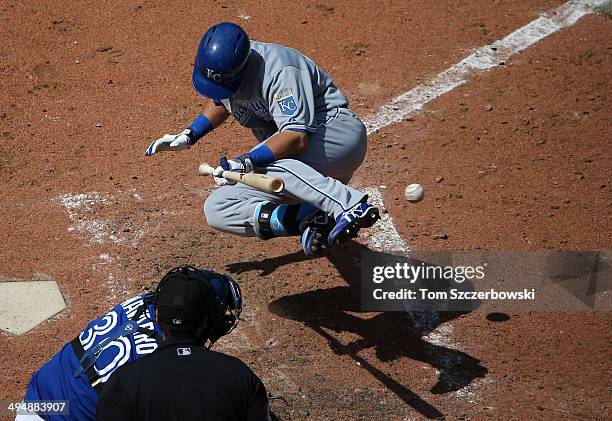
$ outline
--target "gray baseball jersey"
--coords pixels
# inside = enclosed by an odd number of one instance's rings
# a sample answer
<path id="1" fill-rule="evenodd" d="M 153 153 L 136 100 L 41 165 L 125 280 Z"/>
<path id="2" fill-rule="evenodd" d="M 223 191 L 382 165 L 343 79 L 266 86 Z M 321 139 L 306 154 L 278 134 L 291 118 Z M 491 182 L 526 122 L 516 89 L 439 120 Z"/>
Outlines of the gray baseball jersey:
<path id="1" fill-rule="evenodd" d="M 300 155 L 278 160 L 259 171 L 283 178 L 285 185 L 283 193 L 276 195 L 264 193 L 240 184 L 222 187 L 213 192 L 206 201 L 204 210 L 208 223 L 219 230 L 245 236 L 254 236 L 254 212 L 260 203 L 266 201 L 288 204 L 307 202 L 335 217 L 360 202 L 367 196 L 363 193 L 346 185 L 365 157 L 367 141 L 366 128 L 353 112 L 348 109 L 348 100 L 333 83 L 331 78 L 310 59 L 294 49 L 274 44 L 251 41 L 252 52 L 240 88 L 232 97 L 220 101 L 243 127 L 250 128 L 258 141 L 263 142 L 276 133 L 287 130 L 308 132 L 307 150 Z"/>
<path id="2" fill-rule="evenodd" d="M 290 130 L 314 132 L 316 128 L 316 115 L 326 113 L 339 107 L 348 108 L 348 100 L 333 83 L 331 77 L 310 59 L 295 49 L 274 44 L 251 41 L 252 50 L 243 81 L 238 91 L 231 98 L 220 101 L 242 126 L 252 129 L 256 138 L 261 142 L 276 132 Z"/>

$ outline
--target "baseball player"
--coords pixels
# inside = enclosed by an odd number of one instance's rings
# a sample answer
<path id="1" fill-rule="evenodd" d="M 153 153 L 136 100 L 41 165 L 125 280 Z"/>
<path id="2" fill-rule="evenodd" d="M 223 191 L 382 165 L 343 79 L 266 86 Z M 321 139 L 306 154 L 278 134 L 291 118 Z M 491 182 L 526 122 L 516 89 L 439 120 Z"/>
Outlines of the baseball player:
<path id="1" fill-rule="evenodd" d="M 159 348 L 149 356 L 122 367 L 115 372 L 105 386 L 97 405 L 97 421 L 182 421 L 186 420 L 211 421 L 237 420 L 252 421 L 269 421 L 271 417 L 266 390 L 262 382 L 250 368 L 237 358 L 207 349 L 202 343 L 211 327 L 217 329 L 214 325 L 218 312 L 217 307 L 226 305 L 216 298 L 209 281 L 192 268 L 186 270 L 165 278 L 158 288 L 157 319 L 163 332 Z"/>
<path id="2" fill-rule="evenodd" d="M 163 151 L 180 151 L 188 148 L 232 115 L 241 125 L 251 129 L 258 143 L 249 151 L 232 159 L 222 158 L 213 175 L 216 184 L 222 186 L 210 195 L 204 205 L 204 212 L 208 223 L 216 229 L 242 236 L 257 236 L 264 240 L 276 237 L 300 235 L 302 248 L 307 256 L 321 255 L 329 245 L 341 243 L 357 234 L 360 228 L 371 227 L 379 218 L 379 210 L 367 202 L 367 195 L 346 184 L 363 161 L 366 153 L 367 139 L 365 126 L 348 107 L 348 100 L 334 84 L 329 76 L 310 59 L 294 49 L 270 43 L 251 41 L 243 29 L 232 23 L 220 23 L 210 28 L 203 36 L 196 55 L 192 79 L 195 90 L 208 99 L 201 114 L 181 134 L 167 135 L 152 142 L 146 151 L 147 156 Z M 264 193 L 243 185 L 233 183 L 221 177 L 223 170 L 266 173 L 283 179 L 286 189 L 280 194 Z"/>
<path id="3" fill-rule="evenodd" d="M 228 333 L 236 326 L 242 306 L 242 300 L 238 284 L 228 276 L 205 270 L 199 270 L 189 266 L 181 266 L 168 272 L 161 280 L 156 292 L 136 296 L 125 301 L 115 307 L 103 316 L 89 323 L 85 329 L 74 339 L 68 343 L 32 376 L 23 403 L 34 401 L 68 401 L 67 414 L 63 415 L 37 414 L 33 413 L 17 415 L 16 421 L 96 420 L 96 403 L 104 386 L 114 372 L 121 366 L 151 354 L 158 347 L 162 331 L 155 316 L 158 305 L 159 289 L 165 280 L 185 271 L 195 274 L 196 279 L 205 278 L 210 283 L 219 302 L 218 311 L 212 319 L 210 327 L 200 339 L 203 344 L 207 343 L 209 347 L 219 338 Z"/>

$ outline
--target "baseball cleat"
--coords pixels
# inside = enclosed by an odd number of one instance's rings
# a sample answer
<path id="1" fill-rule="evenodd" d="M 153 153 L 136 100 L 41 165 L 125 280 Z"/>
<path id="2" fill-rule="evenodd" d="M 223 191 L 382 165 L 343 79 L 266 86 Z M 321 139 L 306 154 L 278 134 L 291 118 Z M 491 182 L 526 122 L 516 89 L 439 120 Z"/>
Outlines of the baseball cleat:
<path id="1" fill-rule="evenodd" d="M 300 241 L 304 252 L 307 257 L 317 257 L 325 254 L 328 245 L 327 242 L 327 237 L 333 226 L 332 220 L 324 211 L 319 211 L 306 221 L 305 221 L 299 226 L 302 233 L 300 237 Z"/>
<path id="2" fill-rule="evenodd" d="M 328 244 L 339 244 L 349 239 L 356 237 L 361 228 L 370 228 L 374 223 L 380 219 L 380 214 L 378 208 L 366 202 L 362 202 L 339 215 L 336 219 L 336 224 L 329 234 L 327 240 Z"/>
<path id="3" fill-rule="evenodd" d="M 303 251 L 307 257 L 317 257 L 323 255 L 326 251 L 327 247 L 326 236 L 327 233 L 321 227 L 313 226 L 308 226 L 302 234 L 300 239 Z"/>

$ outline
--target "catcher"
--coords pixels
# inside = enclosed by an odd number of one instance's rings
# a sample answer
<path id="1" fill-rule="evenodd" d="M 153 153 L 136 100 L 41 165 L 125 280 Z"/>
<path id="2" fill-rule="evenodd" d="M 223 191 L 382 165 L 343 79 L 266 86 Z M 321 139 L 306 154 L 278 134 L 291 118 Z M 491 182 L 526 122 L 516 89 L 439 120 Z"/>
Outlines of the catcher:
<path id="1" fill-rule="evenodd" d="M 214 312 L 205 309 L 209 317 L 207 327 L 197 339 L 211 347 L 217 339 L 227 334 L 236 326 L 242 307 L 242 298 L 238 284 L 228 276 L 205 270 L 201 270 L 185 265 L 171 270 L 161 280 L 155 293 L 149 293 L 133 297 L 116 306 L 103 316 L 91 322 L 78 336 L 68 343 L 33 375 L 29 383 L 24 402 L 41 400 L 46 401 L 68 401 L 68 415 L 27 414 L 17 415 L 16 421 L 96 420 L 96 405 L 100 393 L 111 376 L 119 367 L 147 356 L 158 348 L 162 331 L 155 316 L 160 307 L 167 306 L 163 285 L 177 277 L 208 285 L 214 293 L 215 301 Z"/>
<path id="2" fill-rule="evenodd" d="M 146 152 L 149 156 L 161 151 L 180 151 L 188 148 L 232 115 L 243 126 L 251 129 L 259 144 L 248 152 L 231 159 L 222 158 L 213 175 L 219 188 L 208 197 L 203 208 L 207 221 L 215 229 L 242 236 L 257 236 L 264 240 L 276 237 L 300 235 L 302 248 L 307 256 L 321 255 L 329 245 L 341 243 L 357 235 L 358 229 L 372 226 L 379 218 L 379 210 L 367 202 L 367 194 L 346 185 L 365 158 L 367 146 L 366 127 L 348 107 L 348 101 L 326 73 L 310 59 L 294 49 L 275 44 L 251 41 L 243 29 L 232 23 L 220 23 L 210 28 L 203 36 L 196 55 L 192 79 L 195 90 L 208 99 L 201 114 L 181 134 L 167 135 L 151 143 Z M 286 189 L 280 194 L 264 193 L 243 185 L 230 182 L 220 176 L 224 170 L 266 173 L 283 179 Z"/>
<path id="3" fill-rule="evenodd" d="M 270 419 L 266 390 L 259 378 L 239 359 L 207 349 L 202 345 L 212 330 L 217 329 L 215 319 L 225 305 L 216 298 L 210 285 L 198 279 L 198 274 L 185 273 L 165 279 L 159 289 L 157 300 L 158 320 L 163 332 L 160 347 L 149 356 L 122 367 L 112 376 L 101 394 L 97 407 L 97 420 L 102 421 L 122 421 L 141 420 L 180 421 L 185 420 L 216 421 L 229 420 L 266 421 Z M 223 330 L 234 325 L 234 319 L 221 319 Z"/>

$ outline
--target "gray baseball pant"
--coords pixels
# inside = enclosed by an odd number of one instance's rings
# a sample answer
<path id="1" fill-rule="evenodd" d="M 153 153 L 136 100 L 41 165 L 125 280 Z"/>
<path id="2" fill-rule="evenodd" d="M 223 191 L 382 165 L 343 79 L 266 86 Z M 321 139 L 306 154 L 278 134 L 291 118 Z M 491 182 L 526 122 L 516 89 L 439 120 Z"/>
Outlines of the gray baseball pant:
<path id="1" fill-rule="evenodd" d="M 326 212 L 336 218 L 339 214 L 364 200 L 366 194 L 346 185 L 365 158 L 367 146 L 367 137 L 366 128 L 354 113 L 348 109 L 341 108 L 323 117 L 316 131 L 309 133 L 307 151 L 293 158 L 277 160 L 268 166 L 256 171 L 282 178 L 285 185 L 284 191 L 279 194 L 265 193 L 239 183 L 218 188 L 205 201 L 204 212 L 209 225 L 221 231 L 242 236 L 256 236 L 254 228 L 254 214 L 258 205 L 268 201 L 280 204 L 292 205 L 306 202 Z"/>

